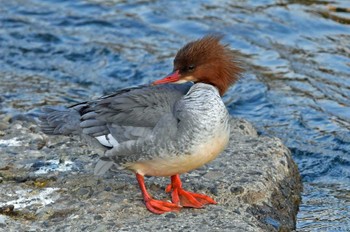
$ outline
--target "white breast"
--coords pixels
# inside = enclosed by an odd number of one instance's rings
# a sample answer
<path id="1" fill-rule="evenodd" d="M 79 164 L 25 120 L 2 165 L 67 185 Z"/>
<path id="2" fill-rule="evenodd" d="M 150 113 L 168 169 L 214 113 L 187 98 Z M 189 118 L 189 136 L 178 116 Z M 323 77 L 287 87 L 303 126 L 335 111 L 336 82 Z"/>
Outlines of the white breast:
<path id="1" fill-rule="evenodd" d="M 165 155 L 160 157 L 156 157 L 150 160 L 124 164 L 123 166 L 126 168 L 143 175 L 158 176 L 171 176 L 177 174 L 185 173 L 198 168 L 211 161 L 217 157 L 226 147 L 228 143 L 229 139 L 229 131 L 222 131 L 218 135 L 210 139 L 199 145 L 194 149 L 192 154 L 172 155 Z"/>

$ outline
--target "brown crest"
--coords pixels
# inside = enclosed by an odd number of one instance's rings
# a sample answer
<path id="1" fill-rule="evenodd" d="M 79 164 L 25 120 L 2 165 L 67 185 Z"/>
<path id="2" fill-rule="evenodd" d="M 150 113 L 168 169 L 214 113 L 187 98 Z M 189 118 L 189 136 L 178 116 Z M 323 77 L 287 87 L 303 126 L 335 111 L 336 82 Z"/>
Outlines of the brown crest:
<path id="1" fill-rule="evenodd" d="M 209 35 L 200 39 L 189 43 L 179 50 L 174 60 L 174 70 L 178 70 L 181 77 L 183 79 L 191 80 L 195 82 L 201 82 L 211 84 L 215 86 L 219 89 L 220 95 L 223 95 L 234 82 L 239 79 L 240 75 L 243 70 L 235 53 L 226 45 L 220 43 L 222 36 L 214 35 Z"/>

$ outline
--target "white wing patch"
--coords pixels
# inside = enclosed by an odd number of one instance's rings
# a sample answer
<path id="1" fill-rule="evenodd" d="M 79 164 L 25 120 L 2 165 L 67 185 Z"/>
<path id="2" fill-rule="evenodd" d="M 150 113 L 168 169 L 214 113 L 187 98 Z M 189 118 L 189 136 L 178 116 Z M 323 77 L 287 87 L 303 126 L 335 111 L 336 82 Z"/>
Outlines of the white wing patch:
<path id="1" fill-rule="evenodd" d="M 104 135 L 96 137 L 95 138 L 103 145 L 107 147 L 115 147 L 119 145 L 118 141 L 110 134 L 106 135 Z"/>

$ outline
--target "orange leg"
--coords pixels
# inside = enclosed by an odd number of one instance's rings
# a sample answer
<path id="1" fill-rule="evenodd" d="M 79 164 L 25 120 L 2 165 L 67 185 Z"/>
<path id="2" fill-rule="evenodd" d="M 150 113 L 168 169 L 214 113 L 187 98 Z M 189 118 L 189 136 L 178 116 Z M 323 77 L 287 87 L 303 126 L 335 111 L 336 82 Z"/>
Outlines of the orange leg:
<path id="1" fill-rule="evenodd" d="M 166 192 L 171 192 L 172 190 L 172 203 L 180 205 L 184 207 L 201 208 L 206 204 L 216 204 L 218 203 L 208 196 L 201 194 L 185 191 L 182 187 L 182 183 L 178 174 L 176 175 L 171 176 L 171 184 L 169 184 L 166 188 Z"/>
<path id="2" fill-rule="evenodd" d="M 158 214 L 162 214 L 168 212 L 174 211 L 176 212 L 180 210 L 181 208 L 182 207 L 176 204 L 164 201 L 156 200 L 151 197 L 147 191 L 146 188 L 144 181 L 144 177 L 141 175 L 137 173 L 136 172 L 136 177 L 143 195 L 144 201 L 147 208 L 147 209 L 153 213 Z"/>

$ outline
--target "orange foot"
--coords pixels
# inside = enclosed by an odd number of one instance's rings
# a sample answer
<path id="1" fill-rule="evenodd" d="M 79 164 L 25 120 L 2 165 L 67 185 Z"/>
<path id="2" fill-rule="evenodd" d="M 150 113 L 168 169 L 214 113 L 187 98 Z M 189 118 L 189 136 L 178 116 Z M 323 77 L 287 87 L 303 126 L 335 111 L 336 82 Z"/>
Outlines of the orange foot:
<path id="1" fill-rule="evenodd" d="M 182 187 L 182 183 L 178 174 L 177 175 L 171 176 L 171 184 L 169 184 L 166 188 L 166 192 L 168 192 L 173 191 L 171 195 L 172 195 L 172 202 L 175 204 L 180 205 L 184 207 L 201 208 L 205 205 L 208 204 L 217 204 L 217 202 L 207 195 L 195 193 L 187 191 L 185 191 Z"/>
<path id="2" fill-rule="evenodd" d="M 143 195 L 144 201 L 147 208 L 147 209 L 153 213 L 158 214 L 162 214 L 168 212 L 178 212 L 181 208 L 182 207 L 177 204 L 176 204 L 164 201 L 156 200 L 151 197 L 147 191 L 144 182 L 144 177 L 141 175 L 137 173 L 136 176 L 137 179 L 141 190 Z"/>
<path id="3" fill-rule="evenodd" d="M 162 214 L 168 212 L 178 212 L 181 208 L 182 207 L 176 204 L 164 201 L 156 200 L 151 198 L 146 200 L 144 200 L 146 205 L 147 209 L 153 213 L 158 214 Z"/>

